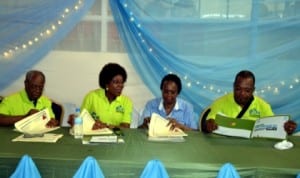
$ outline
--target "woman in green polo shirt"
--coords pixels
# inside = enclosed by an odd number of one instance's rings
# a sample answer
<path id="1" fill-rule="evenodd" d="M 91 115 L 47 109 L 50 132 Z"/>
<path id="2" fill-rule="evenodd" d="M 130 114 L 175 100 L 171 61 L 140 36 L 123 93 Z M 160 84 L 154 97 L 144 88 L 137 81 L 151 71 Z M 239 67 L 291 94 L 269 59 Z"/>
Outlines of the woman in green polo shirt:
<path id="1" fill-rule="evenodd" d="M 92 116 L 96 121 L 93 127 L 93 129 L 121 127 L 122 128 L 129 128 L 130 126 L 132 110 L 133 106 L 132 102 L 130 98 L 122 94 L 123 88 L 125 83 L 127 79 L 127 74 L 124 68 L 118 64 L 114 63 L 107 63 L 102 69 L 99 74 L 99 84 L 100 88 L 90 91 L 85 97 L 83 101 L 81 106 L 81 110 L 86 109 Z M 69 122 L 72 126 L 73 122 L 73 118 L 69 118 Z"/>

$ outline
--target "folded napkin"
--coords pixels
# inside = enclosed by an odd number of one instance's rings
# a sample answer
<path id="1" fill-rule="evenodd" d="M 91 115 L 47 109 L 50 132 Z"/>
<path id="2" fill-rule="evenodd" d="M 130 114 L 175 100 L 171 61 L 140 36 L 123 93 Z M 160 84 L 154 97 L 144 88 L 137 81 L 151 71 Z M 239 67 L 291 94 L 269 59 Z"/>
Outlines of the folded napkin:
<path id="1" fill-rule="evenodd" d="M 21 161 L 19 162 L 17 167 L 15 171 L 10 177 L 11 178 L 41 178 L 41 176 L 35 164 L 29 155 L 24 155 L 21 159 Z"/>
<path id="2" fill-rule="evenodd" d="M 239 174 L 238 173 L 233 165 L 229 163 L 227 163 L 223 165 L 219 171 L 218 176 L 217 174 L 217 178 L 240 178 Z"/>
<path id="3" fill-rule="evenodd" d="M 80 167 L 77 171 L 73 177 L 74 178 L 104 178 L 104 176 L 100 167 L 97 162 L 97 161 L 94 157 L 90 156 L 88 156 L 83 162 Z"/>
<path id="4" fill-rule="evenodd" d="M 147 164 L 143 171 L 141 176 L 139 177 L 142 178 L 169 178 L 169 176 L 163 164 L 158 160 L 150 160 Z"/>

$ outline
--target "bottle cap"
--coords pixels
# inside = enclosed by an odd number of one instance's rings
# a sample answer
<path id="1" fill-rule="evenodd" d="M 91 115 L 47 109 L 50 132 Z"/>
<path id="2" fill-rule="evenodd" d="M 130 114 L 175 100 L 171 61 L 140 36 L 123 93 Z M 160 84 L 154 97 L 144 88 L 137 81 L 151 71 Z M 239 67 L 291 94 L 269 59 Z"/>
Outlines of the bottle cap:
<path id="1" fill-rule="evenodd" d="M 82 124 L 82 119 L 80 117 L 76 117 L 74 121 L 74 124 Z"/>
<path id="2" fill-rule="evenodd" d="M 80 113 L 80 108 L 76 108 L 75 111 L 76 113 Z"/>

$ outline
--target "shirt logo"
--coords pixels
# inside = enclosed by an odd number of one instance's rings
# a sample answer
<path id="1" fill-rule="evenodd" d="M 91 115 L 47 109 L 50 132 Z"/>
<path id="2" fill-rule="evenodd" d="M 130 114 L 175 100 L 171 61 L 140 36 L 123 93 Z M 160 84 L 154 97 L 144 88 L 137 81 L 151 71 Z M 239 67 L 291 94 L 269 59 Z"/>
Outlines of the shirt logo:
<path id="1" fill-rule="evenodd" d="M 98 120 L 99 118 L 99 116 L 94 112 L 92 112 L 91 115 L 94 120 Z"/>
<path id="2" fill-rule="evenodd" d="M 256 117 L 260 117 L 260 112 L 254 108 L 255 109 L 251 109 L 250 112 L 249 110 L 250 116 Z"/>
<path id="3" fill-rule="evenodd" d="M 124 113 L 124 108 L 120 105 L 116 107 L 116 112 L 123 113 Z"/>

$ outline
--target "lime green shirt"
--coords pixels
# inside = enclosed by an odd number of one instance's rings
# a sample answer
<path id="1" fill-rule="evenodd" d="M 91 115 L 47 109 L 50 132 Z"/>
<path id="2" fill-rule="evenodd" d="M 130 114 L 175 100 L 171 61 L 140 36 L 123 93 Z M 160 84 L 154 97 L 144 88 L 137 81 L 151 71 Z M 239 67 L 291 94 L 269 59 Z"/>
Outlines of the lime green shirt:
<path id="1" fill-rule="evenodd" d="M 242 107 L 235 102 L 234 98 L 233 93 L 229 93 L 219 98 L 212 103 L 210 107 L 211 111 L 208 115 L 207 119 L 215 119 L 216 114 L 218 113 L 223 114 L 227 116 L 235 118 L 239 114 L 242 109 Z M 253 120 L 255 120 L 261 117 L 271 116 L 274 115 L 270 105 L 261 98 L 254 95 L 254 99 L 251 104 L 247 110 L 244 114 L 242 118 Z"/>
<path id="2" fill-rule="evenodd" d="M 131 120 L 132 109 L 133 105 L 131 100 L 127 97 L 123 95 L 118 96 L 115 100 L 110 103 L 109 102 L 105 94 L 105 93 L 104 89 L 100 88 L 102 89 L 97 89 L 90 92 L 86 95 L 83 102 L 81 106 L 81 110 L 85 109 L 95 118 L 99 119 L 100 121 L 110 125 L 114 125 L 118 126 L 122 123 L 126 123 L 130 124 Z"/>
<path id="3" fill-rule="evenodd" d="M 4 97 L 3 101 L 0 104 L 0 114 L 15 116 L 20 115 L 25 115 L 32 109 L 42 110 L 48 107 L 50 115 L 51 118 L 55 118 L 54 114 L 51 107 L 52 103 L 50 99 L 49 99 L 45 96 L 41 96 L 37 101 L 36 106 L 34 106 L 33 102 L 29 100 L 29 99 L 25 90 L 26 89 L 24 89 L 20 91 L 11 95 Z"/>

